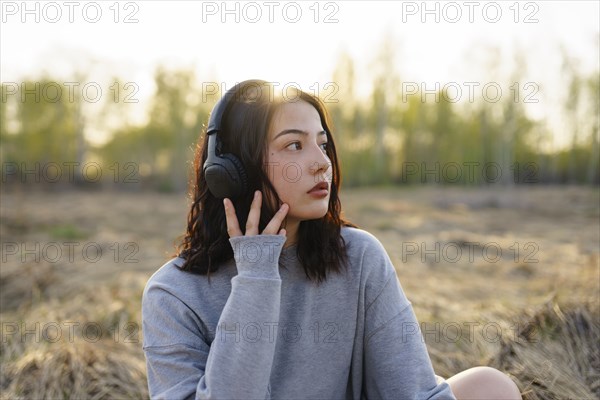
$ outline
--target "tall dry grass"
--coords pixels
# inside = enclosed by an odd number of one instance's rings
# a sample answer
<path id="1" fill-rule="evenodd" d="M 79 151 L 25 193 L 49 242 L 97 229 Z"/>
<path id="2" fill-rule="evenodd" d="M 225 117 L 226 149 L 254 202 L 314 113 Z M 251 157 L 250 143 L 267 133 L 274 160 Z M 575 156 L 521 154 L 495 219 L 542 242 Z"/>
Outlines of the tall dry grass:
<path id="1" fill-rule="evenodd" d="M 440 375 L 448 377 L 465 369 L 479 365 L 487 365 L 498 369 L 510 376 L 519 388 L 525 400 L 595 399 L 600 397 L 600 313 L 598 302 L 592 302 L 569 304 L 561 304 L 552 299 L 537 309 L 506 317 L 503 321 L 505 326 L 498 340 L 486 340 L 481 331 L 476 329 L 469 340 L 464 340 L 460 343 L 442 343 L 430 340 L 427 344 L 436 372 Z"/>
<path id="2" fill-rule="evenodd" d="M 525 399 L 530 400 L 587 399 L 600 398 L 600 310 L 597 302 L 564 305 L 551 301 L 539 309 L 518 318 L 522 327 L 515 340 L 503 341 L 500 351 L 493 357 L 491 364 L 515 377 Z"/>
<path id="3" fill-rule="evenodd" d="M 140 328 L 140 297 L 144 282 L 134 276 L 124 277 L 120 281 L 75 293 L 65 293 L 63 297 L 46 298 L 42 301 L 32 299 L 33 291 L 17 283 L 21 280 L 25 280 L 34 272 L 39 274 L 37 280 L 46 281 L 43 275 L 51 272 L 43 269 L 21 270 L 22 279 L 16 271 L 3 277 L 3 286 L 13 288 L 10 293 L 24 299 L 30 299 L 20 304 L 8 303 L 13 309 L 4 309 L 2 317 L 3 331 L 0 347 L 0 361 L 2 365 L 0 372 L 0 399 L 131 399 L 148 398 L 144 357 L 141 349 L 142 335 Z"/>
<path id="4" fill-rule="evenodd" d="M 135 399 L 148 397 L 145 378 L 145 367 L 136 350 L 128 346 L 124 346 L 104 340 L 93 343 L 80 340 L 71 343 L 62 341 L 58 343 L 35 343 L 19 349 L 3 347 L 3 362 L 5 366 L 2 370 L 2 398 L 11 399 Z"/>
<path id="5" fill-rule="evenodd" d="M 343 199 L 347 216 L 380 239 L 396 265 L 402 285 L 414 305 L 419 321 L 480 321 L 472 334 L 453 340 L 424 335 L 437 374 L 447 377 L 473 366 L 490 364 L 513 377 L 526 400 L 573 399 L 600 399 L 600 344 L 598 228 L 598 190 L 551 188 L 531 189 L 512 196 L 500 190 L 419 189 L 347 191 Z M 0 240 L 27 244 L 66 240 L 95 241 L 108 250 L 114 241 L 138 243 L 137 264 L 114 263 L 110 256 L 91 266 L 78 258 L 73 263 L 21 262 L 17 258 L 0 266 L 0 317 L 3 325 L 0 347 L 0 397 L 4 399 L 107 399 L 148 397 L 142 342 L 140 302 L 145 281 L 168 257 L 172 241 L 183 230 L 186 208 L 181 195 L 94 193 L 73 192 L 24 196 L 3 195 L 0 205 Z M 494 241 L 505 247 L 517 240 L 522 243 L 532 241 L 539 245 L 539 263 L 515 263 L 510 256 L 492 265 L 481 260 L 471 263 L 422 263 L 418 257 L 402 262 L 399 241 L 433 242 Z M 502 327 L 501 340 L 487 340 L 481 329 L 487 321 Z M 60 324 L 63 336 L 57 338 L 51 324 Z M 48 335 L 24 334 L 25 329 L 42 332 L 46 326 Z M 76 322 L 71 336 L 67 327 Z M 86 334 L 85 325 L 94 328 Z"/>

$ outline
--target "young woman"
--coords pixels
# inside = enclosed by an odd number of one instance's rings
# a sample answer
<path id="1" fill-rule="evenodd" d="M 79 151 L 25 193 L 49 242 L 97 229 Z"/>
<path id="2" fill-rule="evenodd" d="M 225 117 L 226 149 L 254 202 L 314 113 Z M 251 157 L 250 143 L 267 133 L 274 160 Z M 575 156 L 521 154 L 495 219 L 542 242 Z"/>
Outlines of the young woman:
<path id="1" fill-rule="evenodd" d="M 343 218 L 338 196 L 341 178 L 331 126 L 325 108 L 317 98 L 296 89 L 277 97 L 268 82 L 252 80 L 240 83 L 225 94 L 213 111 L 201 145 L 197 148 L 191 206 L 186 233 L 178 256 L 164 265 L 151 277 L 144 290 L 142 308 L 144 344 L 151 398 L 288 399 L 383 399 L 521 398 L 515 384 L 503 373 L 487 367 L 473 368 L 445 381 L 434 373 L 413 309 L 398 281 L 396 272 L 382 244 L 373 236 Z"/>

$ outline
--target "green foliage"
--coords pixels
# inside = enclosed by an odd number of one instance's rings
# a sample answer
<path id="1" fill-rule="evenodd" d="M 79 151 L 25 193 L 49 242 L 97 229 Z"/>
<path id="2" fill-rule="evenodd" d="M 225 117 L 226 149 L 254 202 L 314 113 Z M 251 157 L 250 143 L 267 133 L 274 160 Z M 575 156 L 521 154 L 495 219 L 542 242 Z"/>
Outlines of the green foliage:
<path id="1" fill-rule="evenodd" d="M 36 80 L 23 81 L 14 95 L 7 91 L 7 85 L 2 85 L 2 114 L 1 135 L 3 147 L 3 162 L 14 162 L 31 164 L 36 163 L 45 164 L 51 162 L 61 164 L 65 162 L 75 162 L 78 158 L 78 146 L 82 145 L 82 128 L 80 124 L 80 100 L 75 97 L 71 99 L 66 94 L 70 89 L 47 77 Z M 9 120 L 15 128 L 15 132 L 8 132 Z M 10 118 L 8 114 L 9 107 L 14 110 L 14 118 Z"/>
<path id="2" fill-rule="evenodd" d="M 86 238 L 88 235 L 83 231 L 71 224 L 67 224 L 63 225 L 57 225 L 49 227 L 49 233 L 52 238 L 73 240 Z"/>
<path id="3" fill-rule="evenodd" d="M 534 121 L 527 115 L 523 102 L 516 102 L 508 95 L 496 103 L 480 100 L 473 103 L 456 102 L 441 91 L 436 95 L 418 93 L 407 96 L 403 92 L 403 82 L 394 63 L 394 44 L 387 38 L 373 65 L 372 92 L 367 99 L 360 100 L 355 93 L 356 81 L 354 62 L 348 54 L 342 54 L 334 74 L 337 93 L 326 104 L 332 117 L 335 138 L 345 186 L 411 184 L 451 184 L 472 185 L 529 183 L 599 183 L 598 160 L 598 110 L 600 102 L 598 73 L 583 77 L 567 58 L 564 67 L 567 82 L 564 113 L 573 123 L 571 148 L 550 154 L 541 151 L 541 147 L 553 133 L 548 131 L 544 121 Z M 92 147 L 85 139 L 84 132 L 92 126 L 108 129 L 101 121 L 88 118 L 77 90 L 74 98 L 64 95 L 53 101 L 52 89 L 57 85 L 50 77 L 24 82 L 15 93 L 8 94 L 6 85 L 2 85 L 2 101 L 0 105 L 0 135 L 3 170 L 7 164 L 30 169 L 37 163 L 43 168 L 48 163 L 98 162 L 103 168 L 103 184 L 136 190 L 148 188 L 167 192 L 184 190 L 189 179 L 194 149 L 217 96 L 206 96 L 198 86 L 195 74 L 190 70 L 170 71 L 159 67 L 154 75 L 155 93 L 148 105 L 147 121 L 141 125 L 120 124 L 110 130 L 110 141 L 99 147 Z M 121 114 L 121 121 L 128 121 L 122 104 L 107 103 L 99 119 Z M 501 170 L 502 176 L 493 181 L 485 172 L 486 165 Z M 35 86 L 47 89 L 42 97 L 30 92 Z M 519 82 L 519 72 L 510 78 Z M 69 89 L 59 85 L 63 95 Z"/>
<path id="4" fill-rule="evenodd" d="M 193 155 L 192 150 L 207 119 L 211 104 L 202 101 L 200 90 L 195 88 L 195 78 L 192 71 L 180 71 L 172 72 L 159 68 L 155 75 L 156 90 L 149 108 L 148 121 L 144 126 L 126 127 L 115 132 L 112 139 L 98 151 L 105 163 L 120 168 L 129 163 L 135 165 L 136 181 L 154 182 L 152 187 L 166 192 L 185 189 L 189 164 L 184 160 L 191 160 Z M 117 179 L 117 183 L 122 184 L 132 183 Z"/>

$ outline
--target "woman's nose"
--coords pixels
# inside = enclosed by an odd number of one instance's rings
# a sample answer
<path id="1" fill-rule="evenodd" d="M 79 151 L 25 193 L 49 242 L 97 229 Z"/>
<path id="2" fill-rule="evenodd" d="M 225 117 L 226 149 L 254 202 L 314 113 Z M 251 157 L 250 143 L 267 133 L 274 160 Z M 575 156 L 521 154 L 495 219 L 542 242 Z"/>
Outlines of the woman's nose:
<path id="1" fill-rule="evenodd" d="M 325 163 L 314 162 L 311 166 L 311 173 L 314 175 L 320 173 L 326 172 L 329 168 L 329 165 L 331 164 Z"/>
<path id="2" fill-rule="evenodd" d="M 327 155 L 323 151 L 318 145 L 318 152 L 311 165 L 310 168 L 312 174 L 322 173 L 323 172 L 327 172 L 331 166 L 331 162 Z"/>

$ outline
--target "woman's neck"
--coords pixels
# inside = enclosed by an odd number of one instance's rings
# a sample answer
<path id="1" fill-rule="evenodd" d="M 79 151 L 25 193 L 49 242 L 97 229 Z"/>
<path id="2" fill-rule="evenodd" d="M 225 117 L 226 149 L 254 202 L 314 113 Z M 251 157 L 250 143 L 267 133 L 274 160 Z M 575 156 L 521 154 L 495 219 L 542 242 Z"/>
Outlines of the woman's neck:
<path id="1" fill-rule="evenodd" d="M 285 243 L 284 244 L 284 248 L 288 247 L 297 243 L 298 228 L 299 228 L 300 221 L 295 220 L 291 219 L 286 219 L 285 223 L 286 237 L 287 238 Z"/>

